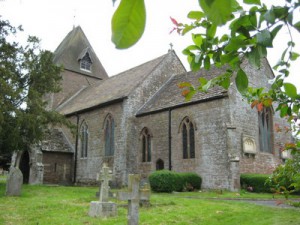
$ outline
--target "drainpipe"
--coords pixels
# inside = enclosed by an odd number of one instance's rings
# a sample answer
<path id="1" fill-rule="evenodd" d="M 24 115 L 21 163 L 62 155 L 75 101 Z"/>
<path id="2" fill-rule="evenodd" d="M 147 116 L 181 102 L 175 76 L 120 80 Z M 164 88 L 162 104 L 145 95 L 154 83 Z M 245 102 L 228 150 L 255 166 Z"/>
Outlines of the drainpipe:
<path id="1" fill-rule="evenodd" d="M 78 136 L 79 130 L 79 116 L 80 115 L 76 114 L 77 121 L 76 126 L 76 130 L 77 128 L 76 133 L 75 148 L 74 164 L 74 175 L 73 173 L 74 177 L 73 178 L 74 184 L 76 183 L 77 163 L 77 158 L 78 146 L 78 142 L 79 134 Z"/>
<path id="2" fill-rule="evenodd" d="M 169 169 L 171 172 L 172 168 L 172 145 L 170 144 L 172 144 L 171 140 L 172 142 L 172 138 L 171 131 L 172 131 L 171 126 L 171 109 L 169 109 L 169 127 L 168 131 L 169 141 L 169 153 L 168 151 L 169 155 Z"/>

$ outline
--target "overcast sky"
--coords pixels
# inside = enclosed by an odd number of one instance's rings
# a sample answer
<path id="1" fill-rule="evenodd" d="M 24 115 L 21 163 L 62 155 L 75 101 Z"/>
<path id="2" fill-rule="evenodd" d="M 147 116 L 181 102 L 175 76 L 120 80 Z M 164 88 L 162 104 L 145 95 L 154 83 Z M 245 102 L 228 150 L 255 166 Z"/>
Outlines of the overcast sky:
<path id="1" fill-rule="evenodd" d="M 8 19 L 13 26 L 23 25 L 24 31 L 23 39 L 27 34 L 34 35 L 41 39 L 42 48 L 49 50 L 54 51 L 70 30 L 75 26 L 80 25 L 85 33 L 101 62 L 109 75 L 111 76 L 167 53 L 171 42 L 173 47 L 185 66 L 189 70 L 186 58 L 181 52 L 187 46 L 192 43 L 191 38 L 189 34 L 183 37 L 176 33 L 168 34 L 173 27 L 173 25 L 170 20 L 170 16 L 179 21 L 190 23 L 185 17 L 189 11 L 197 9 L 198 5 L 198 0 L 146 0 L 147 18 L 146 30 L 142 38 L 136 45 L 129 49 L 125 50 L 116 50 L 111 41 L 111 30 L 110 23 L 112 15 L 116 8 L 112 4 L 112 0 L 0 0 L 0 13 L 3 19 Z M 292 65 L 292 82 L 297 84 L 299 93 L 300 88 L 300 78 L 297 79 L 299 66 Z M 268 59 L 273 66 L 280 56 L 279 53 L 280 49 L 276 48 L 270 52 Z M 273 45 L 283 48 L 282 39 L 277 42 Z M 294 40 L 300 45 L 299 34 Z M 23 38 L 19 36 L 20 41 Z M 275 0 L 274 3 L 280 0 Z"/>

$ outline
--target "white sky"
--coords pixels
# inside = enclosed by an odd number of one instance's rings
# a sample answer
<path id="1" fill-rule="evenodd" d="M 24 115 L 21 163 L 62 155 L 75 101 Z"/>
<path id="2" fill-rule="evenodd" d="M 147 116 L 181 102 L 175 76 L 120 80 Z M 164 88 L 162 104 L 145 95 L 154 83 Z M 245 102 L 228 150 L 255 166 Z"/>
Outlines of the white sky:
<path id="1" fill-rule="evenodd" d="M 187 46 L 192 43 L 190 33 L 183 37 L 174 32 L 173 34 L 168 34 L 173 27 L 173 25 L 170 20 L 170 16 L 181 22 L 190 23 L 186 18 L 187 13 L 192 10 L 198 9 L 198 0 L 145 0 L 147 12 L 147 20 L 145 32 L 142 38 L 136 45 L 129 49 L 125 50 L 116 50 L 111 41 L 111 30 L 110 23 L 112 15 L 116 8 L 112 6 L 112 0 L 0 0 L 0 14 L 3 19 L 8 19 L 13 26 L 23 25 L 24 31 L 23 38 L 29 34 L 34 35 L 40 38 L 42 48 L 49 50 L 54 51 L 74 25 L 80 25 L 85 33 L 101 62 L 109 75 L 111 76 L 167 53 L 171 43 L 173 44 L 173 48 L 185 66 L 189 70 L 186 58 L 181 52 Z M 295 62 L 291 70 L 291 80 L 298 86 L 298 93 L 300 90 L 300 80 L 298 74 L 298 67 Z M 280 49 L 276 48 L 270 52 L 268 58 L 272 67 L 280 57 Z M 283 48 L 281 39 L 273 45 Z M 299 35 L 293 40 L 300 45 Z M 280 1 L 276 0 L 273 3 Z M 300 52 L 299 45 L 298 52 Z"/>

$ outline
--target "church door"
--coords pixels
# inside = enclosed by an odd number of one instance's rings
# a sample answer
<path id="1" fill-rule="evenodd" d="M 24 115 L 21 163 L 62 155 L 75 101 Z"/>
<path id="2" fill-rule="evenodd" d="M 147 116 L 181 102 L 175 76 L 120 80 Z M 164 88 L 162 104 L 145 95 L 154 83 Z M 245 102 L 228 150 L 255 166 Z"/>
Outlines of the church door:
<path id="1" fill-rule="evenodd" d="M 30 169 L 29 162 L 29 155 L 28 151 L 25 151 L 22 155 L 20 162 L 19 167 L 23 175 L 23 182 L 24 184 L 28 184 L 29 180 Z"/>

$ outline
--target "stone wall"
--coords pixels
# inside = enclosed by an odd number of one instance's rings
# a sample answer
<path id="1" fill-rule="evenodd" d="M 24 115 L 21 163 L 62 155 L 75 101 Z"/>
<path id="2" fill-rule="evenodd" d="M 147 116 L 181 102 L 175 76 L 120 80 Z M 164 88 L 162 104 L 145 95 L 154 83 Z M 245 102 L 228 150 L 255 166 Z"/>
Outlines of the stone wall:
<path id="1" fill-rule="evenodd" d="M 61 74 L 62 74 L 61 86 L 61 90 L 59 93 L 51 94 L 47 95 L 46 98 L 49 102 L 48 106 L 50 109 L 54 109 L 68 99 L 78 92 L 80 90 L 85 87 L 87 87 L 95 83 L 95 82 L 99 82 L 99 79 L 85 75 L 76 73 L 68 70 L 64 70 Z"/>
<path id="2" fill-rule="evenodd" d="M 88 127 L 88 152 L 86 158 L 82 158 L 80 153 L 81 149 L 80 137 L 78 137 L 77 158 L 76 183 L 91 184 L 97 183 L 96 181 L 97 175 L 100 171 L 102 167 L 103 162 L 108 163 L 108 166 L 112 169 L 116 179 L 114 182 L 120 183 L 121 178 L 125 172 L 126 166 L 123 159 L 126 158 L 124 150 L 124 134 L 125 130 L 121 127 L 121 119 L 123 110 L 122 103 L 117 103 L 112 105 L 87 112 L 79 114 L 79 131 L 81 125 L 84 121 Z M 114 119 L 115 127 L 114 137 L 115 143 L 115 153 L 114 157 L 110 156 L 105 156 L 105 146 L 104 123 L 105 119 L 108 114 L 111 114 Z M 71 133 L 67 133 L 71 140 L 72 144 L 75 149 L 76 138 L 72 137 Z M 78 122 L 76 116 L 73 116 L 69 119 L 75 124 Z"/>
<path id="3" fill-rule="evenodd" d="M 127 136 L 125 146 L 127 150 L 127 175 L 130 173 L 135 173 L 140 167 L 137 163 L 137 153 L 141 147 L 138 141 L 139 136 L 141 131 L 140 127 L 141 127 L 140 123 L 145 124 L 141 119 L 137 120 L 135 116 L 138 111 L 150 98 L 155 97 L 155 93 L 174 75 L 184 73 L 185 69 L 175 53 L 173 51 L 168 53 L 164 59 L 152 72 L 130 95 L 126 101 L 124 105 L 124 112 L 123 119 L 127 131 L 126 136 Z M 168 124 L 168 120 L 158 119 L 157 123 Z M 144 172 L 146 168 L 153 168 L 153 166 L 148 165 L 144 164 Z M 163 135 L 167 136 L 166 129 Z M 166 164 L 166 168 L 169 166 Z"/>
<path id="4" fill-rule="evenodd" d="M 43 162 L 44 170 L 43 183 L 46 184 L 60 184 L 67 185 L 72 184 L 73 174 L 72 162 L 73 160 L 73 154 L 69 153 L 57 152 L 43 152 Z"/>
<path id="5" fill-rule="evenodd" d="M 172 144 L 171 148 L 172 160 L 172 170 L 179 172 L 197 172 L 203 179 L 202 188 L 229 188 L 229 183 L 228 179 L 229 173 L 229 165 L 227 149 L 227 140 L 225 123 L 228 119 L 229 113 L 227 107 L 227 98 L 213 101 L 191 105 L 187 107 L 178 108 L 171 111 L 171 136 Z M 144 177 L 156 169 L 156 163 L 158 159 L 164 160 L 165 169 L 169 169 L 169 137 L 168 133 L 169 127 L 169 111 L 152 114 L 146 116 L 138 117 L 136 122 L 139 133 L 145 127 L 149 128 L 153 135 L 152 142 L 152 163 L 143 163 L 141 159 L 141 141 L 139 138 L 139 147 L 137 150 L 135 159 L 138 163 L 138 171 L 142 170 Z M 182 140 L 182 134 L 180 128 L 182 120 L 188 116 L 195 126 L 195 158 L 189 159 L 183 159 Z"/>
<path id="6" fill-rule="evenodd" d="M 227 125 L 232 129 L 229 133 L 229 139 L 231 140 L 231 144 L 229 151 L 232 157 L 240 157 L 240 173 L 270 173 L 274 170 L 276 166 L 282 163 L 281 157 L 280 144 L 290 140 L 290 134 L 276 133 L 274 127 L 272 132 L 273 142 L 273 146 L 272 153 L 261 152 L 259 144 L 259 125 L 258 112 L 256 108 L 251 108 L 249 103 L 246 101 L 236 89 L 234 84 L 229 91 L 229 107 L 231 111 L 230 116 L 230 124 Z M 250 65 L 245 62 L 243 65 L 244 70 L 249 76 L 249 86 L 256 87 L 263 87 L 267 90 L 270 87 L 269 80 L 273 79 L 273 74 L 267 61 L 264 59 L 260 70 L 251 68 Z M 255 141 L 256 153 L 254 154 L 248 154 L 243 151 L 243 137 L 248 136 Z M 273 128 L 276 124 L 287 125 L 286 121 L 279 117 L 278 113 L 274 111 L 273 120 Z M 275 111 L 276 106 L 273 106 Z"/>

